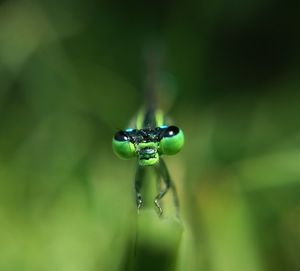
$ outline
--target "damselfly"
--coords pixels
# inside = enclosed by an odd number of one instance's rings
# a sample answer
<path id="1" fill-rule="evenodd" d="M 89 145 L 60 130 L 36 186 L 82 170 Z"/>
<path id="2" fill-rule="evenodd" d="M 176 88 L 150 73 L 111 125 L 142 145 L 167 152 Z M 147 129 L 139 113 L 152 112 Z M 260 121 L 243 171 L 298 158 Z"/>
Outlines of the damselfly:
<path id="1" fill-rule="evenodd" d="M 144 109 L 140 111 L 134 119 L 126 129 L 119 131 L 114 135 L 112 143 L 113 149 L 116 155 L 121 158 L 126 159 L 137 158 L 137 167 L 135 179 L 135 184 L 136 204 L 139 211 L 143 206 L 143 198 L 141 194 L 141 189 L 143 181 L 145 169 L 150 166 L 154 167 L 160 180 L 163 180 L 164 184 L 164 188 L 160 190 L 154 199 L 154 203 L 160 216 L 163 212 L 160 201 L 170 188 L 173 191 L 176 208 L 178 208 L 178 202 L 175 188 L 165 163 L 162 157 L 164 155 L 173 155 L 179 152 L 182 148 L 184 144 L 184 135 L 182 130 L 176 126 L 169 124 L 166 118 L 160 110 L 156 109 L 156 104 L 154 95 L 156 87 L 154 82 L 155 80 L 152 72 L 150 78 L 148 75 L 148 80 L 153 81 L 148 84 L 148 88 L 145 95 L 146 99 Z"/>

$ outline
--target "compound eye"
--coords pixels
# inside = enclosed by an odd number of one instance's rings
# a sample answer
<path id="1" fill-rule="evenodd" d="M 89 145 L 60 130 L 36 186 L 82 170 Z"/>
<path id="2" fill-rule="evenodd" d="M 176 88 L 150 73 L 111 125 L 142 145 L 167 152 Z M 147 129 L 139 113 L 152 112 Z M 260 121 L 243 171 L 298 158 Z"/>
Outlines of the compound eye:
<path id="1" fill-rule="evenodd" d="M 170 126 L 168 127 L 167 127 L 163 133 L 163 137 L 172 137 L 178 134 L 180 130 L 178 127 L 174 126 Z"/>
<path id="2" fill-rule="evenodd" d="M 135 147 L 133 143 L 131 142 L 130 141 L 130 137 L 126 131 L 120 131 L 116 133 L 112 141 L 112 146 L 115 153 L 119 158 L 125 159 L 129 159 L 135 157 L 136 155 Z"/>
<path id="3" fill-rule="evenodd" d="M 179 152 L 182 148 L 184 144 L 184 135 L 182 131 L 182 130 L 175 126 L 168 126 L 162 133 L 162 137 L 160 141 L 160 150 L 161 154 L 169 155 L 173 155 Z"/>
<path id="4" fill-rule="evenodd" d="M 115 134 L 114 139 L 114 140 L 119 141 L 129 141 L 129 136 L 123 131 L 119 131 Z"/>

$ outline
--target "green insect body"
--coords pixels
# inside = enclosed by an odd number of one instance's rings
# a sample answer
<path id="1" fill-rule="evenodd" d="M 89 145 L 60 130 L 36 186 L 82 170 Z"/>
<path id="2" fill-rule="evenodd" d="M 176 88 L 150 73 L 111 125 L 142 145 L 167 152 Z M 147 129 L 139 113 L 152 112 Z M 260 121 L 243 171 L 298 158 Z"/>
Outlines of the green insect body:
<path id="1" fill-rule="evenodd" d="M 144 106 L 126 129 L 116 132 L 112 141 L 112 146 L 114 151 L 117 156 L 123 159 L 130 159 L 135 158 L 137 161 L 137 167 L 134 185 L 136 198 L 136 202 L 138 210 L 142 208 L 144 203 L 141 191 L 142 186 L 145 179 L 145 173 L 148 168 L 154 168 L 157 175 L 157 185 L 158 193 L 154 199 L 154 203 L 160 216 L 163 212 L 160 201 L 170 189 L 173 193 L 174 204 L 178 215 L 179 207 L 176 190 L 166 165 L 162 156 L 173 155 L 179 152 L 182 148 L 184 144 L 184 134 L 182 130 L 176 126 L 172 125 L 159 108 L 157 98 L 165 93 L 161 87 L 164 86 L 166 91 L 171 85 L 171 89 L 174 84 L 169 84 L 167 73 L 164 73 L 162 69 L 162 62 L 164 58 L 164 48 L 157 44 L 153 44 L 146 48 L 144 57 L 145 63 L 145 85 L 143 89 L 144 95 Z"/>

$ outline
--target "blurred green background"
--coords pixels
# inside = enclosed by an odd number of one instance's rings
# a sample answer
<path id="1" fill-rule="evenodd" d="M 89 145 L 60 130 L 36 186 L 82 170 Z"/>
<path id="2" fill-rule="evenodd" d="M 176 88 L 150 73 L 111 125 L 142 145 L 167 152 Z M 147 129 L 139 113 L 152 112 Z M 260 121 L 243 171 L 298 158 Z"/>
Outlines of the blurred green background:
<path id="1" fill-rule="evenodd" d="M 107 1 L 79 0 L 71 1 L 1 1 L 0 6 L 0 270 L 7 271 L 61 270 L 65 271 L 124 270 L 135 214 L 132 186 L 136 162 L 118 160 L 111 151 L 111 138 L 116 130 L 124 127 L 141 105 L 141 91 L 145 77 L 141 51 L 146 44 L 157 37 L 164 41 L 167 54 L 165 69 L 175 77 L 177 93 L 170 114 L 185 132 L 187 145 L 179 155 L 165 159 L 177 184 L 185 227 L 178 258 L 174 259 L 176 270 L 237 271 L 300 270 L 300 190 L 299 47 L 299 3 L 288 1 L 145 1 Z"/>

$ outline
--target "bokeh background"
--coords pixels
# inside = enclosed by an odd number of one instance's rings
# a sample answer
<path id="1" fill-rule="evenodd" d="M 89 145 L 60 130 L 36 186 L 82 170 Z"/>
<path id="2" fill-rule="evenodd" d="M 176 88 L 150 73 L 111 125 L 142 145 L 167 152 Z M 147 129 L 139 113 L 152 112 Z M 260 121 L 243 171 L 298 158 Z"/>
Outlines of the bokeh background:
<path id="1" fill-rule="evenodd" d="M 107 270 L 126 270 L 128 243 L 132 230 L 134 203 L 132 190 L 135 162 L 118 160 L 111 151 L 111 138 L 116 130 L 124 127 L 141 105 L 141 90 L 145 79 L 142 55 L 144 45 L 155 39 L 163 40 L 166 51 L 165 70 L 171 73 L 176 96 L 169 112 L 186 134 L 186 145 L 183 151 L 175 157 L 167 158 L 167 163 L 178 186 L 185 230 L 178 257 L 173 263 L 177 270 L 232 271 L 265 271 L 300 270 L 300 127 L 299 110 L 300 102 L 299 85 L 299 3 L 290 1 L 164 1 L 78 0 L 72 1 L 26 0 L 20 1 L 1 1 L 0 6 L 0 270 L 11 271 L 57 270 L 72 271 Z"/>

